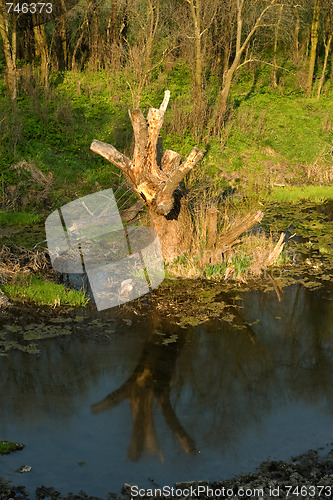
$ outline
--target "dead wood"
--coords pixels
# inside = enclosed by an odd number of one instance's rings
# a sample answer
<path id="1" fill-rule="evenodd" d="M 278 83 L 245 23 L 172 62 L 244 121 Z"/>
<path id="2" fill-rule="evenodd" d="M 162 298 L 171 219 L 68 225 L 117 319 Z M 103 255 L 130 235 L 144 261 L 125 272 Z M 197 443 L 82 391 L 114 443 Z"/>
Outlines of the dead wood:
<path id="1" fill-rule="evenodd" d="M 124 174 L 139 197 L 148 209 L 151 224 L 157 231 L 161 245 L 164 259 L 166 263 L 170 262 L 178 256 L 191 251 L 193 241 L 194 227 L 185 194 L 179 187 L 184 178 L 199 162 L 203 156 L 205 151 L 194 147 L 186 159 L 182 162 L 179 154 L 171 150 L 167 150 L 162 154 L 159 134 L 163 123 L 170 96 L 170 92 L 166 90 L 160 109 L 150 108 L 146 118 L 138 107 L 128 112 L 134 132 L 135 144 L 132 161 L 112 146 L 94 139 L 91 145 L 91 150 L 101 155 L 120 169 Z M 239 223 L 221 235 L 217 231 L 217 209 L 213 207 L 208 211 L 207 232 L 208 250 L 222 254 L 238 242 L 239 236 L 261 220 L 263 216 L 261 211 L 247 216 Z"/>
<path id="2" fill-rule="evenodd" d="M 112 146 L 94 139 L 90 149 L 99 154 L 119 168 L 124 174 L 137 194 L 148 209 L 152 226 L 157 230 L 161 244 L 164 257 L 167 262 L 180 254 L 190 250 L 193 232 L 193 227 L 186 199 L 178 186 L 184 178 L 198 163 L 205 152 L 194 148 L 182 163 L 179 153 L 169 150 L 162 154 L 159 134 L 163 123 L 170 96 L 168 89 L 159 108 L 150 108 L 146 119 L 140 109 L 130 110 L 129 114 L 134 133 L 135 143 L 132 161 Z"/>
<path id="3" fill-rule="evenodd" d="M 285 244 L 284 240 L 285 236 L 285 233 L 281 233 L 279 240 L 275 247 L 268 257 L 264 263 L 264 266 L 269 266 L 273 264 L 277 259 L 281 253 L 283 249 Z"/>

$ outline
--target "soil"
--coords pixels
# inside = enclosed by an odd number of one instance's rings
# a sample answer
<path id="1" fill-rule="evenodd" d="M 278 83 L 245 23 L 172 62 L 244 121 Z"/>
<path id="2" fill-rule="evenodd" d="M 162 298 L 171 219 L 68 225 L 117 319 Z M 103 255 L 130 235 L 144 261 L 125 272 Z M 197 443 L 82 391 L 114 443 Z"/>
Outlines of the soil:
<path id="1" fill-rule="evenodd" d="M 253 498 L 264 500 L 271 498 L 301 498 L 305 499 L 322 498 L 328 499 L 333 497 L 333 448 L 323 456 L 320 451 L 311 450 L 304 454 L 297 457 L 293 457 L 289 462 L 279 461 L 264 462 L 254 473 L 243 474 L 221 482 L 212 482 L 198 481 L 179 483 L 168 487 L 164 497 L 170 499 L 219 499 L 230 499 Z M 84 499 L 95 500 L 102 500 L 98 497 L 89 496 L 81 490 L 78 494 L 69 493 L 63 497 L 56 489 L 43 486 L 36 489 L 34 497 L 29 496 L 23 486 L 14 487 L 0 478 L 0 500 L 23 499 L 78 500 Z M 130 498 L 151 499 L 162 498 L 158 490 L 164 487 L 155 485 L 152 479 L 152 486 L 144 491 L 135 489 L 129 484 L 124 484 L 121 496 L 111 492 L 107 495 L 106 500 L 125 500 Z"/>

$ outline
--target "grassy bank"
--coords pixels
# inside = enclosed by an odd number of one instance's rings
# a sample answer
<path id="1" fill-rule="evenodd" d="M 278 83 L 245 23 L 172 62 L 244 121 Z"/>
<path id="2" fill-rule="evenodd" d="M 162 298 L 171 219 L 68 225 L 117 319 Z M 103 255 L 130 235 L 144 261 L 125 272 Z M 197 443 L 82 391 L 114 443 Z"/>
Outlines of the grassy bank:
<path id="1" fill-rule="evenodd" d="M 231 112 L 218 137 L 213 137 L 209 132 L 209 117 L 219 88 L 216 82 L 208 84 L 205 99 L 201 102 L 194 97 L 191 90 L 191 73 L 188 67 L 177 64 L 172 70 L 163 72 L 143 91 L 140 108 L 145 112 L 149 106 L 159 106 L 166 88 L 171 89 L 171 99 L 162 131 L 164 147 L 179 152 L 184 158 L 194 145 L 206 149 L 206 154 L 200 166 L 185 180 L 188 188 L 195 189 L 204 185 L 213 188 L 218 195 L 227 189 L 236 189 L 237 194 L 255 202 L 282 196 L 279 186 L 308 186 L 332 184 L 333 101 L 328 98 L 306 99 L 300 94 L 281 95 L 271 89 L 268 83 L 259 78 L 255 85 L 244 78 L 235 83 L 231 96 Z M 11 210 L 49 210 L 75 198 L 112 185 L 118 197 L 125 201 L 127 188 L 115 167 L 89 150 L 93 138 L 113 144 L 118 150 L 130 156 L 132 147 L 132 129 L 127 111 L 132 105 L 131 94 L 123 74 L 104 70 L 97 72 L 66 72 L 54 79 L 51 89 L 45 94 L 36 83 L 31 82 L 27 93 L 20 95 L 15 105 L 3 99 L 0 105 L 0 205 Z M 296 190 L 289 196 L 292 200 L 301 198 L 314 199 L 332 197 L 331 189 L 319 194 L 307 187 L 302 193 Z"/>
<path id="2" fill-rule="evenodd" d="M 46 305 L 55 307 L 59 306 L 68 305 L 75 307 L 83 307 L 87 304 L 89 300 L 83 292 L 79 291 L 66 289 L 62 284 L 57 284 L 53 282 L 44 280 L 35 276 L 27 278 L 22 278 L 17 282 L 13 282 L 2 285 L 1 289 L 9 299 L 18 300 L 24 302 L 30 302 L 39 305 Z"/>

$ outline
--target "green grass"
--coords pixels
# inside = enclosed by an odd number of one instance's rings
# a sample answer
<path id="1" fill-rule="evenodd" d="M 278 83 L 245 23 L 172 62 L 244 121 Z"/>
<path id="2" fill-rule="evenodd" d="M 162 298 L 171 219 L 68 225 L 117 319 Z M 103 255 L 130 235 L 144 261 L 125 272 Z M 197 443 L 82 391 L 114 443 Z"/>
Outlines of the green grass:
<path id="1" fill-rule="evenodd" d="M 17 283 L 10 283 L 2 285 L 2 290 L 9 299 L 19 300 L 25 302 L 31 302 L 38 305 L 60 306 L 65 305 L 85 307 L 89 300 L 83 292 L 66 289 L 62 284 L 58 284 L 40 279 L 36 276 L 29 278 Z"/>
<path id="2" fill-rule="evenodd" d="M 273 191 L 269 197 L 270 200 L 283 203 L 297 203 L 302 200 L 312 201 L 316 203 L 321 203 L 327 200 L 333 199 L 333 186 L 317 186 L 312 185 L 308 186 L 295 186 L 275 187 Z"/>
<path id="3" fill-rule="evenodd" d="M 4 212 L 0 211 L 0 227 L 7 226 L 29 226 L 37 224 L 41 219 L 40 215 L 26 212 Z"/>
<path id="4" fill-rule="evenodd" d="M 207 84 L 207 104 L 198 104 L 191 90 L 191 71 L 185 62 L 157 76 L 142 92 L 141 107 L 145 114 L 150 106 L 160 107 L 165 88 L 170 88 L 171 96 L 162 132 L 164 147 L 179 152 L 183 159 L 195 145 L 206 150 L 202 164 L 193 171 L 193 188 L 202 182 L 215 184 L 220 194 L 227 186 L 236 187 L 240 194 L 261 201 L 265 198 L 272 184 L 308 184 L 307 168 L 331 165 L 333 136 L 333 99 L 306 99 L 300 94 L 280 95 L 269 87 L 269 73 L 263 72 L 255 85 L 246 73 L 233 85 L 230 100 L 234 104 L 229 118 L 218 138 L 210 136 L 199 111 L 203 105 L 202 116 L 208 116 L 213 109 L 220 82 L 213 80 Z M 60 78 L 54 79 L 54 86 L 45 95 L 36 88 L 28 95 L 20 94 L 15 107 L 4 99 L 0 104 L 0 200 L 5 197 L 7 183 L 18 184 L 17 172 L 10 167 L 23 160 L 31 162 L 44 173 L 53 172 L 53 182 L 48 198 L 54 208 L 81 196 L 110 187 L 120 187 L 122 180 L 119 170 L 104 159 L 90 151 L 90 144 L 94 138 L 114 145 L 120 152 L 130 155 L 133 132 L 127 110 L 133 106 L 125 72 L 101 71 L 97 72 L 65 72 Z M 311 178 L 309 182 L 329 184 L 329 179 L 316 171 L 317 178 Z M 20 186 L 21 191 L 29 191 L 30 179 Z M 202 121 L 202 135 L 195 130 Z M 273 196 L 281 196 L 275 189 Z M 328 198 L 319 194 L 317 199 Z"/>

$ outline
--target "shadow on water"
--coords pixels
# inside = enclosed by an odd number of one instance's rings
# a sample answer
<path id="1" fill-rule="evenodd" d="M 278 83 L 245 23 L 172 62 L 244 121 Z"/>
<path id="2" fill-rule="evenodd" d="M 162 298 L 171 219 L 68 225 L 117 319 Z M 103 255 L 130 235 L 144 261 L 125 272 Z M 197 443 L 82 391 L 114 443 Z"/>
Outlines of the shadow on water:
<path id="1" fill-rule="evenodd" d="M 65 323 L 58 323 L 59 329 L 70 328 L 71 334 L 43 341 L 38 355 L 12 351 L 1 358 L 1 413 L 0 438 L 26 443 L 25 450 L 0 459 L 0 474 L 16 484 L 25 484 L 30 490 L 41 485 L 54 486 L 63 493 L 84 489 L 89 494 L 104 496 L 110 490 L 119 492 L 124 481 L 146 487 L 153 484 L 170 485 L 177 481 L 200 479 L 218 480 L 251 470 L 266 459 L 287 459 L 291 456 L 332 442 L 333 406 L 332 372 L 333 368 L 333 288 L 329 285 L 313 291 L 296 284 L 285 288 L 279 300 L 275 292 L 247 291 L 234 299 L 235 306 L 229 310 L 229 321 L 215 320 L 205 325 L 183 328 L 170 324 L 166 315 L 155 308 L 144 318 L 126 318 L 113 310 L 74 316 Z M 23 464 L 32 466 L 32 472 L 20 475 L 14 471 Z M 29 328 L 29 319 L 15 325 L 24 332 Z M 5 335 L 9 325 L 2 319 L 0 334 Z"/>

